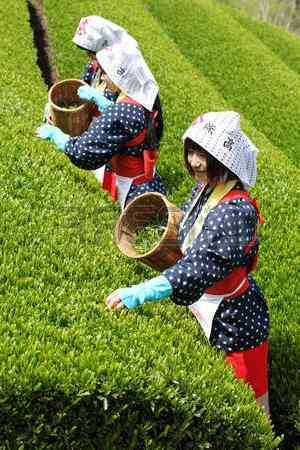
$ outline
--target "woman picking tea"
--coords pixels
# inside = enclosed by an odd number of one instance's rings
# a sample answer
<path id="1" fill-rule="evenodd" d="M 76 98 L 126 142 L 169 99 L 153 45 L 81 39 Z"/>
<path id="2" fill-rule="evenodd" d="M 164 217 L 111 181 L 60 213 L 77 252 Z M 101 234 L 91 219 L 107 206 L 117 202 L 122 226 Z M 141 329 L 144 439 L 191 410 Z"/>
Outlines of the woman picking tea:
<path id="1" fill-rule="evenodd" d="M 257 227 L 260 217 L 256 202 L 249 196 L 248 189 L 254 186 L 256 179 L 256 163 L 257 149 L 240 128 L 240 115 L 235 112 L 211 112 L 198 117 L 183 135 L 184 161 L 187 170 L 197 183 L 189 200 L 184 205 L 184 215 L 180 225 L 179 236 L 183 257 L 173 266 L 163 271 L 161 275 L 143 283 L 127 288 L 120 288 L 108 296 L 107 303 L 108 307 L 115 310 L 125 307 L 131 309 L 148 302 L 161 300 L 170 296 L 175 303 L 181 306 L 188 306 L 200 324 L 210 343 L 224 352 L 226 362 L 232 366 L 236 377 L 242 379 L 252 387 L 257 401 L 269 414 L 268 391 L 268 339 L 269 317 L 267 304 L 262 292 L 251 274 L 257 263 L 259 243 L 257 235 Z"/>
<path id="2" fill-rule="evenodd" d="M 71 137 L 52 125 L 43 125 L 37 130 L 37 134 L 40 138 L 52 141 L 77 167 L 87 170 L 95 170 L 109 163 L 115 176 L 116 184 L 108 184 L 106 188 L 115 200 L 117 196 L 122 208 L 135 197 L 146 192 L 156 192 L 165 193 L 165 188 L 162 180 L 156 170 L 156 162 L 158 158 L 158 150 L 163 128 L 162 117 L 158 99 L 158 86 L 140 51 L 134 47 L 125 46 L 121 44 L 116 44 L 111 47 L 103 49 L 96 54 L 102 69 L 102 79 L 110 91 L 115 93 L 116 101 L 103 108 L 101 116 L 95 118 L 91 123 L 87 131 L 80 136 Z M 91 98 L 101 109 L 103 94 L 99 92 Z M 82 93 L 83 86 L 79 91 L 79 97 L 86 98 L 86 92 Z"/>

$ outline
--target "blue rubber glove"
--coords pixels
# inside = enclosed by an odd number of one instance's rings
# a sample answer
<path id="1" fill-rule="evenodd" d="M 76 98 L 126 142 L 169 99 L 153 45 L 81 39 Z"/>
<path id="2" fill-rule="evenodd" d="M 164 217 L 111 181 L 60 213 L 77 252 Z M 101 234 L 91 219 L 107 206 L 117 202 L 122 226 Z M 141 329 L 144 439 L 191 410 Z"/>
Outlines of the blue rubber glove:
<path id="1" fill-rule="evenodd" d="M 108 107 L 114 104 L 114 103 L 106 98 L 98 89 L 88 86 L 81 86 L 80 88 L 79 86 L 77 93 L 80 98 L 86 100 L 94 102 L 97 106 L 99 111 L 102 112 Z"/>
<path id="2" fill-rule="evenodd" d="M 122 288 L 118 289 L 118 294 L 120 298 L 125 305 L 128 309 L 132 309 L 146 302 L 157 301 L 161 300 L 171 295 L 173 291 L 173 289 L 171 285 L 165 276 L 161 275 L 157 277 L 143 283 L 138 284 L 133 286 L 129 288 Z"/>
<path id="3" fill-rule="evenodd" d="M 37 129 L 37 136 L 43 139 L 53 141 L 51 142 L 55 143 L 58 148 L 63 152 L 65 148 L 67 142 L 70 138 L 70 136 L 61 131 L 59 128 L 49 124 L 45 124 L 43 125 Z"/>

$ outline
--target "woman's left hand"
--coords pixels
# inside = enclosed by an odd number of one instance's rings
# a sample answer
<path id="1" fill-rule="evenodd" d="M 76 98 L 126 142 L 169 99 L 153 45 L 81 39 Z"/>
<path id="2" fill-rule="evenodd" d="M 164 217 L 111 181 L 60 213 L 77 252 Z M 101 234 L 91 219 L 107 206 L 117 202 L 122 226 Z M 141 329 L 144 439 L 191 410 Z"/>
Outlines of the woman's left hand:
<path id="1" fill-rule="evenodd" d="M 65 133 L 58 128 L 58 127 L 48 124 L 43 124 L 36 130 L 36 134 L 39 138 L 52 141 L 58 148 L 60 151 L 64 152 L 65 147 L 70 137 L 70 136 Z"/>
<path id="2" fill-rule="evenodd" d="M 146 302 L 157 301 L 164 299 L 172 294 L 172 287 L 167 278 L 161 275 L 145 282 L 126 288 L 120 288 L 108 296 L 106 302 L 107 306 L 111 309 L 120 309 L 124 307 L 130 310 L 139 306 Z"/>
<path id="3" fill-rule="evenodd" d="M 107 297 L 106 301 L 107 307 L 114 310 L 118 310 L 124 307 L 125 307 L 125 305 L 122 301 L 120 297 L 119 298 L 118 290 L 116 290 Z"/>

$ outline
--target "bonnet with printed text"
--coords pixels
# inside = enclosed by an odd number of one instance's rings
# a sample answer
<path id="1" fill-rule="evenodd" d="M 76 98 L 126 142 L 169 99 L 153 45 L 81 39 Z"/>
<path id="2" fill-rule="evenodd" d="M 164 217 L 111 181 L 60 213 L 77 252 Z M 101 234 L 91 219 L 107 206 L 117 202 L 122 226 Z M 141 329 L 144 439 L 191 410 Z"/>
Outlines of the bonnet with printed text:
<path id="1" fill-rule="evenodd" d="M 138 48 L 131 47 L 122 44 L 116 44 L 111 47 L 100 50 L 96 55 L 98 61 L 103 69 L 111 80 L 126 94 L 134 100 L 144 106 L 147 110 L 152 111 L 155 100 L 159 90 L 158 85 Z"/>
<path id="2" fill-rule="evenodd" d="M 186 131 L 182 138 L 183 142 L 188 138 L 197 144 L 205 150 L 240 179 L 246 189 L 255 185 L 257 169 L 256 166 L 257 148 L 240 128 L 240 115 L 232 111 L 224 112 L 208 112 L 198 117 Z"/>

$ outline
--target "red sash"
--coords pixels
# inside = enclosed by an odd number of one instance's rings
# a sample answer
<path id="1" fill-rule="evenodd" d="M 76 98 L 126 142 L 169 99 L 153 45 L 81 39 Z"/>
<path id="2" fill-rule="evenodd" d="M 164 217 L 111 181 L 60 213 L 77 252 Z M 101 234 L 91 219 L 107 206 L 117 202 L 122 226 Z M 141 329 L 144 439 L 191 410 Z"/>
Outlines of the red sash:
<path id="1" fill-rule="evenodd" d="M 232 292 L 240 286 L 243 280 L 247 278 L 248 273 L 252 271 L 256 268 L 258 261 L 258 253 L 252 257 L 249 266 L 237 267 L 231 272 L 223 279 L 217 282 L 211 287 L 205 290 L 205 293 L 209 294 L 218 295 L 224 294 Z M 250 202 L 255 208 L 259 219 L 259 223 L 263 223 L 264 221 L 259 211 L 258 203 L 257 203 L 256 199 L 251 199 L 249 193 L 238 189 L 234 189 L 227 194 L 221 199 L 219 203 L 224 203 L 224 202 L 240 198 L 242 198 Z M 257 237 L 255 233 L 252 240 L 244 247 L 245 253 L 250 253 L 251 250 L 256 243 Z M 232 297 L 227 297 L 227 299 L 236 297 L 244 292 L 248 289 L 249 285 L 248 279 L 243 285 L 242 288 L 236 291 Z"/>

